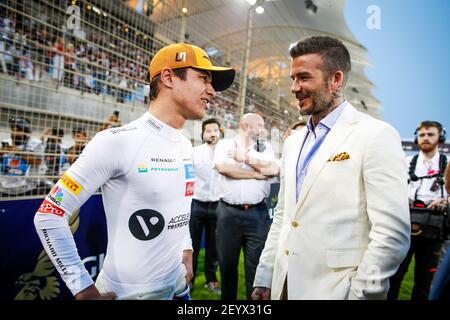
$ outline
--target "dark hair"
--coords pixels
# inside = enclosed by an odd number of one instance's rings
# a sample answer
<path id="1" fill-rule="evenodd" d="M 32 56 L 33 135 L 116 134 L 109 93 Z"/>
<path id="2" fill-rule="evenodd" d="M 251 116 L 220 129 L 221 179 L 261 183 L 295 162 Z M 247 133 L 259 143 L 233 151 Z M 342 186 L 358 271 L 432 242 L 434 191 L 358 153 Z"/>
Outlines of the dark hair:
<path id="1" fill-rule="evenodd" d="M 423 128 L 427 128 L 434 127 L 438 129 L 440 135 L 443 129 L 442 125 L 438 122 L 434 121 L 422 121 L 418 126 L 415 132 L 416 135 L 418 131 Z"/>
<path id="2" fill-rule="evenodd" d="M 202 122 L 202 130 L 201 137 L 203 141 L 203 136 L 205 129 L 206 125 L 211 124 L 217 124 L 220 132 L 221 137 L 223 138 L 224 134 L 223 130 L 219 121 L 215 118 L 210 118 Z"/>
<path id="3" fill-rule="evenodd" d="M 86 129 L 84 125 L 81 124 L 77 126 L 74 126 L 72 130 L 72 134 L 74 135 L 78 133 L 86 133 Z"/>
<path id="4" fill-rule="evenodd" d="M 428 121 L 423 121 L 419 124 L 414 133 L 415 137 L 414 143 L 418 144 L 418 131 L 423 128 L 428 128 L 433 127 L 437 128 L 439 135 L 439 143 L 445 143 L 446 139 L 446 131 L 442 124 L 436 121 L 430 121 L 426 120 Z"/>
<path id="5" fill-rule="evenodd" d="M 51 134 L 53 138 L 62 138 L 64 135 L 64 130 L 61 128 L 52 128 L 51 130 Z"/>
<path id="6" fill-rule="evenodd" d="M 291 127 L 292 130 L 294 130 L 299 126 L 306 126 L 307 124 L 307 122 L 305 121 L 297 121 L 299 122 L 295 122 Z"/>
<path id="7" fill-rule="evenodd" d="M 351 61 L 349 51 L 340 40 L 327 36 L 314 36 L 298 42 L 289 49 L 289 52 L 292 59 L 303 55 L 316 53 L 320 55 L 324 63 L 325 68 L 324 71 L 326 78 L 340 70 L 344 73 L 344 85 L 346 82 L 347 76 L 351 69 Z"/>
<path id="8" fill-rule="evenodd" d="M 157 96 L 159 92 L 159 85 L 160 75 L 156 75 L 150 83 L 150 89 L 149 98 L 151 101 L 155 99 L 156 99 Z M 187 68 L 181 68 L 177 69 L 172 69 L 175 75 L 176 76 L 182 80 L 186 80 L 186 78 Z"/>

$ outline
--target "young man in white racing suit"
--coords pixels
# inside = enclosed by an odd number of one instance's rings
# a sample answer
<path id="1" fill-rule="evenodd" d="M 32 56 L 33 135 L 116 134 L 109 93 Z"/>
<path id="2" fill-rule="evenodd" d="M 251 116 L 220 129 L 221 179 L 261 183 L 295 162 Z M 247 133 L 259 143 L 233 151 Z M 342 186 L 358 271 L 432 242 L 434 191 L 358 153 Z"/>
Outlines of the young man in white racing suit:
<path id="1" fill-rule="evenodd" d="M 49 193 L 35 215 L 35 226 L 44 247 L 68 287 L 76 299 L 169 299 L 188 292 L 187 285 L 192 277 L 192 247 L 189 231 L 190 206 L 194 189 L 194 179 L 191 156 L 192 148 L 190 141 L 182 135 L 181 130 L 187 119 L 202 119 L 209 102 L 217 92 L 229 87 L 233 81 L 235 73 L 233 69 L 213 66 L 207 55 L 201 48 L 186 44 L 175 44 L 162 48 L 154 57 L 149 68 L 150 96 L 151 103 L 148 111 L 138 119 L 122 127 L 109 129 L 99 132 L 85 148 L 79 159 L 69 168 Z M 101 186 L 107 224 L 108 242 L 104 264 L 95 284 L 80 259 L 68 222 L 71 215 Z"/>

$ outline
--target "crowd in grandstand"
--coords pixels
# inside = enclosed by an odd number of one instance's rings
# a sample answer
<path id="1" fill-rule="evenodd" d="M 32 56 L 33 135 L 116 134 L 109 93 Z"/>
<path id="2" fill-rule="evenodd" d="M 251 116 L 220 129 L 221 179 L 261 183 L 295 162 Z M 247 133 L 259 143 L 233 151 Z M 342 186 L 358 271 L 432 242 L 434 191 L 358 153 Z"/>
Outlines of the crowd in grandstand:
<path id="1" fill-rule="evenodd" d="M 109 44 L 110 50 L 114 49 L 117 55 L 112 55 L 106 48 L 106 39 L 97 37 L 93 34 L 87 34 L 85 41 L 68 33 L 62 34 L 51 29 L 40 26 L 31 19 L 23 18 L 23 26 L 16 29 L 16 22 L 13 16 L 2 18 L 0 24 L 0 56 L 2 72 L 16 77 L 34 81 L 52 81 L 56 84 L 86 92 L 100 94 L 108 94 L 116 96 L 118 102 L 143 101 L 145 93 L 145 86 L 142 80 L 145 76 L 147 59 L 141 51 L 132 49 L 117 37 L 111 37 Z"/>
<path id="2" fill-rule="evenodd" d="M 31 81 L 54 83 L 56 88 L 62 86 L 78 90 L 83 94 L 88 93 L 113 96 L 118 103 L 137 103 L 148 104 L 149 87 L 144 81 L 146 76 L 150 52 L 136 45 L 137 40 L 123 36 L 123 30 L 113 29 L 113 34 L 98 35 L 98 30 L 87 28 L 82 38 L 70 32 L 61 32 L 59 26 L 61 21 L 52 16 L 51 22 L 46 13 L 41 13 L 38 19 L 31 19 L 25 16 L 11 14 L 0 18 L 0 72 L 14 77 Z M 230 90 L 213 100 L 208 114 L 223 119 L 225 127 L 235 130 L 237 125 L 235 115 L 237 110 L 236 101 L 238 89 L 238 84 L 234 84 Z M 254 93 L 249 95 L 248 112 L 255 108 L 255 104 L 266 107 L 271 103 Z M 282 117 L 276 122 L 275 117 L 268 117 L 271 125 L 286 126 Z"/>
<path id="3" fill-rule="evenodd" d="M 1 72 L 18 78 L 39 82 L 53 82 L 57 88 L 60 85 L 78 90 L 83 94 L 87 92 L 99 95 L 110 95 L 115 97 L 117 102 L 122 103 L 134 102 L 148 104 L 149 86 L 143 81 L 147 73 L 147 66 L 149 59 L 148 53 L 137 48 L 120 37 L 112 36 L 108 38 L 96 36 L 94 32 L 86 34 L 85 40 L 68 33 L 63 34 L 52 28 L 44 27 L 29 18 L 22 17 L 21 26 L 17 25 L 14 14 L 0 19 L 0 56 Z M 229 93 L 215 99 L 211 104 L 210 115 L 219 117 L 224 120 L 225 126 L 232 129 L 236 128 L 234 97 Z M 41 19 L 45 21 L 46 17 L 42 15 Z"/>

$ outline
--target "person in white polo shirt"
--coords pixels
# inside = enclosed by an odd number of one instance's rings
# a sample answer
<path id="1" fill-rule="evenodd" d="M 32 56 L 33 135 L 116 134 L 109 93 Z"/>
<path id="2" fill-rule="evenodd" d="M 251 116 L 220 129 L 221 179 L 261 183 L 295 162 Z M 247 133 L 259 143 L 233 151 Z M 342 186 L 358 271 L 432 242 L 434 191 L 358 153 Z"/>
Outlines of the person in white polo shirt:
<path id="1" fill-rule="evenodd" d="M 191 209 L 190 230 L 193 248 L 193 273 L 192 286 L 194 282 L 198 263 L 198 256 L 203 233 L 205 233 L 205 249 L 204 272 L 206 280 L 206 288 L 214 294 L 220 294 L 220 290 L 216 274 L 218 263 L 215 237 L 216 225 L 216 208 L 219 200 L 218 185 L 219 173 L 214 168 L 214 164 L 213 160 L 215 148 L 223 134 L 221 131 L 221 126 L 218 120 L 213 117 L 202 122 L 202 129 L 201 138 L 204 143 L 194 148 L 192 157 L 195 175 L 195 181 L 196 185 L 192 202 Z"/>
<path id="2" fill-rule="evenodd" d="M 278 175 L 279 169 L 272 147 L 269 143 L 263 142 L 262 136 L 265 131 L 263 118 L 259 114 L 249 113 L 241 117 L 238 133 L 235 138 L 220 140 L 216 148 L 214 160 L 216 168 L 221 175 L 220 180 L 220 200 L 216 210 L 217 216 L 216 239 L 222 285 L 222 300 L 235 300 L 237 296 L 238 265 L 241 248 L 243 248 L 247 297 L 249 299 L 252 292 L 254 277 L 259 258 L 264 246 L 270 225 L 268 211 L 265 200 L 269 196 L 270 186 L 268 179 Z"/>

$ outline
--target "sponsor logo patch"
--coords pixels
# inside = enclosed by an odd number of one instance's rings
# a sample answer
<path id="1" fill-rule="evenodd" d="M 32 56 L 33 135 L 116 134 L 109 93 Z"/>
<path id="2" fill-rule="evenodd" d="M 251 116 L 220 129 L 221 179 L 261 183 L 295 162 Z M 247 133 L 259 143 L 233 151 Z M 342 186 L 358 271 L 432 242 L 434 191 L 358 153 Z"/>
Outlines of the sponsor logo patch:
<path id="1" fill-rule="evenodd" d="M 188 226 L 189 224 L 189 222 L 190 214 L 188 213 L 184 214 L 183 214 L 173 217 L 169 222 L 167 228 L 168 230 L 173 229 L 179 228 L 184 226 Z"/>
<path id="2" fill-rule="evenodd" d="M 193 196 L 194 192 L 195 184 L 196 183 L 192 181 L 190 182 L 186 182 L 185 195 L 186 196 Z"/>
<path id="3" fill-rule="evenodd" d="M 60 206 L 63 199 L 64 195 L 63 189 L 57 185 L 55 185 L 47 196 L 47 199 L 49 199 L 55 204 L 59 206 Z"/>
<path id="4" fill-rule="evenodd" d="M 148 171 L 148 166 L 144 164 L 140 164 L 142 165 L 138 165 L 138 173 L 147 173 Z"/>
<path id="5" fill-rule="evenodd" d="M 148 119 L 147 118 L 146 123 L 149 125 L 157 131 L 161 131 L 162 127 L 163 126 L 159 124 L 152 119 Z"/>
<path id="6" fill-rule="evenodd" d="M 64 186 L 65 185 L 74 195 L 78 195 L 83 188 L 81 185 L 71 178 L 68 174 L 64 173 L 60 180 Z"/>
<path id="7" fill-rule="evenodd" d="M 181 61 L 186 62 L 186 52 L 177 52 L 176 55 L 175 59 L 178 63 L 179 62 Z"/>
<path id="8" fill-rule="evenodd" d="M 165 223 L 164 217 L 157 211 L 149 209 L 143 209 L 135 212 L 130 216 L 128 224 L 130 231 L 135 238 L 139 240 L 144 241 L 150 240 L 156 237 L 163 231 Z"/>
<path id="9" fill-rule="evenodd" d="M 187 179 L 191 179 L 195 178 L 194 169 L 192 164 L 184 164 L 185 170 L 185 178 Z"/>
<path id="10" fill-rule="evenodd" d="M 173 158 L 150 158 L 150 160 L 152 164 L 150 171 L 163 172 L 175 172 L 180 170 L 177 166 L 177 159 Z"/>
<path id="11" fill-rule="evenodd" d="M 166 168 L 156 167 L 152 167 L 151 170 L 152 171 L 169 172 L 173 172 L 178 171 L 178 168 Z"/>
<path id="12" fill-rule="evenodd" d="M 136 130 L 138 128 L 134 126 L 130 126 L 132 127 L 128 127 L 112 128 L 108 130 L 113 134 L 115 134 L 121 132 Z"/>
<path id="13" fill-rule="evenodd" d="M 164 163 L 172 163 L 176 162 L 176 159 L 174 158 L 151 158 L 151 162 Z"/>
<path id="14" fill-rule="evenodd" d="M 60 208 L 49 201 L 48 200 L 44 200 L 37 212 L 47 214 L 53 214 L 59 216 L 63 216 L 65 212 Z"/>

